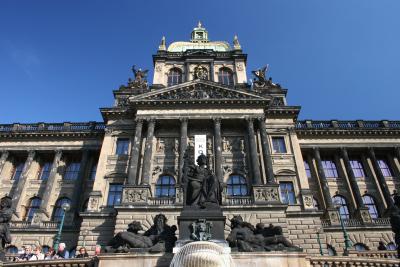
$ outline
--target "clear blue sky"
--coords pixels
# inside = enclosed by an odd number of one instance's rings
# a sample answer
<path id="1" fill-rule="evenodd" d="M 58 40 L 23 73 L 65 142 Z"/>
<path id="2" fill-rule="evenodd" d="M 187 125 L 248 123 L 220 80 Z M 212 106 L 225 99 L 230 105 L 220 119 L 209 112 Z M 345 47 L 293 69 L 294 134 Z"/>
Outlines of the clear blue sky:
<path id="1" fill-rule="evenodd" d="M 188 40 L 192 29 L 200 19 L 208 30 L 210 39 L 232 41 L 234 34 L 238 34 L 244 52 L 248 54 L 248 71 L 267 64 L 271 65 L 269 75 L 277 82 L 289 89 L 288 96 L 289 105 L 302 105 L 300 119 L 400 119 L 399 109 L 400 89 L 400 1 L 338 0 L 334 1 L 308 0 L 216 1 L 189 1 L 185 0 L 163 1 L 38 1 L 0 0 L 0 123 L 27 122 L 55 122 L 101 120 L 99 108 L 113 105 L 112 90 L 127 82 L 132 75 L 130 69 L 131 65 L 152 69 L 152 56 L 156 51 L 161 37 L 165 35 L 168 43 L 179 40 Z"/>

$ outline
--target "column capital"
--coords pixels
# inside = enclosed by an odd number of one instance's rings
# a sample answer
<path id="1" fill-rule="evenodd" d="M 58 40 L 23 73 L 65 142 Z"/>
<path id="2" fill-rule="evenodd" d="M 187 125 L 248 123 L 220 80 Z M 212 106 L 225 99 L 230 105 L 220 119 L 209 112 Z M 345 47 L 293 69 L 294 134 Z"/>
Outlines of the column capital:
<path id="1" fill-rule="evenodd" d="M 260 115 L 255 118 L 261 122 L 264 122 L 265 124 L 265 120 L 266 116 L 264 115 Z"/>
<path id="2" fill-rule="evenodd" d="M 36 152 L 36 150 L 29 149 L 28 152 L 28 157 L 34 157 L 34 156 Z"/>
<path id="3" fill-rule="evenodd" d="M 54 150 L 55 154 L 57 155 L 61 155 L 63 151 L 59 149 L 55 149 L 57 150 Z"/>
<path id="4" fill-rule="evenodd" d="M 185 117 L 181 117 L 180 119 L 179 117 L 179 121 L 182 123 L 188 123 L 189 118 Z"/>
<path id="5" fill-rule="evenodd" d="M 136 124 L 142 124 L 143 122 L 143 118 L 136 118 L 135 121 Z"/>
<path id="6" fill-rule="evenodd" d="M 222 117 L 212 117 L 212 120 L 215 122 L 213 123 L 220 124 L 222 119 L 220 118 Z"/>
<path id="7" fill-rule="evenodd" d="M 152 117 L 148 118 L 146 118 L 147 122 L 150 123 L 155 123 L 156 121 L 156 119 Z"/>
<path id="8" fill-rule="evenodd" d="M 253 123 L 256 118 L 254 117 L 246 117 L 245 120 L 249 123 Z"/>

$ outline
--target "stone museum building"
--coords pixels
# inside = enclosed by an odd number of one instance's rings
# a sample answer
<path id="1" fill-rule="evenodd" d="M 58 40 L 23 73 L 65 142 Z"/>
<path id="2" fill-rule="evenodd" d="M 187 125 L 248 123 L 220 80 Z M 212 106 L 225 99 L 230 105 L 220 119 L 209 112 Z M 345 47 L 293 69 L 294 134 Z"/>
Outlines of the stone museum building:
<path id="1" fill-rule="evenodd" d="M 222 41 L 211 41 L 206 30 L 200 23 L 193 30 L 189 41 L 178 41 L 167 44 L 164 37 L 153 57 L 154 75 L 152 81 L 147 82 L 147 71 L 134 65 L 133 77 L 113 92 L 114 106 L 100 108 L 103 121 L 19 124 L 0 124 L 0 198 L 9 197 L 15 210 L 10 226 L 12 239 L 7 252 L 15 254 L 23 245 L 34 244 L 51 247 L 63 217 L 65 204 L 69 203 L 70 209 L 65 211 L 65 219 L 61 239 L 71 251 L 80 246 L 86 246 L 92 255 L 97 245 L 104 246 L 117 233 L 125 230 L 131 221 L 140 221 L 145 231 L 151 226 L 156 215 L 162 213 L 167 217 L 169 225 L 177 225 L 177 219 L 185 203 L 183 168 L 187 152 L 207 155 L 207 164 L 223 187 L 221 206 L 226 219 L 225 236 L 230 233 L 230 218 L 239 214 L 248 223 L 281 226 L 285 237 L 309 255 L 320 255 L 320 241 L 324 255 L 342 254 L 345 247 L 345 236 L 353 251 L 376 250 L 380 241 L 390 250 L 395 249 L 394 236 L 391 230 L 388 209 L 393 203 L 393 195 L 400 190 L 400 121 L 373 121 L 365 120 L 347 121 L 329 120 L 323 121 L 297 120 L 302 106 L 286 102 L 287 89 L 266 76 L 267 67 L 255 70 L 252 77 L 248 77 L 247 58 L 236 35 L 232 44 Z"/>

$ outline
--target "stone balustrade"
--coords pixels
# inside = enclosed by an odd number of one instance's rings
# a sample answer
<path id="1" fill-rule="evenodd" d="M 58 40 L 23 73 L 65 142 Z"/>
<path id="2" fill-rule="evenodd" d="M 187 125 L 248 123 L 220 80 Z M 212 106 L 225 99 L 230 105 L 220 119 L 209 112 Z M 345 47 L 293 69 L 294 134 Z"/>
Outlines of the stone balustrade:
<path id="1" fill-rule="evenodd" d="M 353 121 L 338 121 L 334 120 L 328 121 L 320 121 L 305 120 L 301 121 L 296 121 L 296 129 L 312 129 L 316 130 L 321 129 L 345 129 L 343 130 L 352 129 L 376 129 L 383 128 L 396 129 L 400 129 L 400 121 L 388 121 L 384 120 L 380 121 L 365 121 L 361 120 Z"/>
<path id="2" fill-rule="evenodd" d="M 372 220 L 372 223 L 366 223 L 359 219 L 343 219 L 343 224 L 347 227 L 369 226 L 390 226 L 390 218 L 377 218 Z M 328 219 L 323 219 L 322 218 L 321 223 L 323 227 L 332 227 L 331 221 Z"/>
<path id="3" fill-rule="evenodd" d="M 92 131 L 99 132 L 104 132 L 105 126 L 104 122 L 78 122 L 74 123 L 68 122 L 62 123 L 43 123 L 21 124 L 17 123 L 11 124 L 0 124 L 0 133 L 13 133 L 11 132 L 20 133 L 24 133 L 45 132 L 94 132 Z"/>
<path id="4" fill-rule="evenodd" d="M 359 267 L 363 266 L 374 267 L 399 267 L 399 259 L 390 259 L 372 258 L 358 257 L 354 257 L 322 256 L 317 257 L 312 257 L 308 258 L 309 262 L 310 262 L 310 266 L 315 267 Z"/>
<path id="5" fill-rule="evenodd" d="M 362 257 L 375 258 L 381 258 L 396 259 L 397 255 L 397 251 L 393 250 L 370 250 L 366 251 L 350 251 L 350 256 Z"/>
<path id="6" fill-rule="evenodd" d="M 250 205 L 254 204 L 254 201 L 252 197 L 250 196 L 236 196 L 234 197 L 226 197 L 226 205 L 231 206 L 237 206 L 237 205 L 241 206 L 246 205 Z"/>

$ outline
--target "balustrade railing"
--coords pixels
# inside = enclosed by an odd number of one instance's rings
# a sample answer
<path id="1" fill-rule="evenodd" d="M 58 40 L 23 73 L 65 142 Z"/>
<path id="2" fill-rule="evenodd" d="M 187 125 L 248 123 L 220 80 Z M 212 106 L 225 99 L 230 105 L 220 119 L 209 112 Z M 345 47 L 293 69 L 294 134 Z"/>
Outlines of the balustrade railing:
<path id="1" fill-rule="evenodd" d="M 240 197 L 228 197 L 226 198 L 226 202 L 228 206 L 243 205 L 249 205 L 253 204 L 253 200 L 251 196 L 244 196 Z"/>
<path id="2" fill-rule="evenodd" d="M 102 132 L 105 128 L 105 124 L 101 122 L 84 122 L 72 123 L 67 122 L 63 123 L 46 123 L 24 124 L 18 124 L 20 123 L 12 124 L 0 124 L 0 132 L 57 132 L 62 131 L 77 132 L 98 131 Z"/>
<path id="3" fill-rule="evenodd" d="M 45 221 L 35 224 L 29 221 L 12 221 L 11 220 L 10 225 L 11 230 L 26 229 L 33 229 L 37 228 L 41 229 L 54 230 L 58 229 L 59 225 L 59 222 L 55 221 Z M 79 222 L 73 222 L 69 223 L 67 222 L 64 226 L 64 227 L 69 228 L 76 228 L 78 223 Z"/>
<path id="4" fill-rule="evenodd" d="M 149 201 L 150 205 L 171 205 L 175 204 L 175 198 L 170 198 L 164 197 L 166 198 L 149 198 Z"/>
<path id="5" fill-rule="evenodd" d="M 396 129 L 400 129 L 400 121 L 297 121 L 295 125 L 296 129 L 336 129 L 334 128 L 343 129 L 363 129 L 361 128 L 372 129 L 387 128 Z"/>
<path id="6" fill-rule="evenodd" d="M 381 258 L 385 259 L 387 258 L 392 259 L 396 259 L 397 257 L 397 251 L 393 250 L 369 250 L 367 251 L 350 251 L 350 256 L 364 257 L 371 258 Z"/>
<path id="7" fill-rule="evenodd" d="M 375 225 L 386 226 L 390 226 L 390 218 L 377 218 L 372 220 L 372 223 L 364 223 L 362 220 L 358 219 L 341 219 L 343 220 L 343 224 L 347 227 L 354 227 L 368 225 Z M 328 227 L 332 226 L 332 224 L 330 220 L 328 219 L 323 219 L 322 218 L 321 223 L 323 227 Z"/>
<path id="8" fill-rule="evenodd" d="M 390 218 L 374 218 L 376 219 L 372 219 L 372 222 L 377 225 L 390 225 Z"/>
<path id="9" fill-rule="evenodd" d="M 381 259 L 375 258 L 355 257 L 323 256 L 318 257 L 310 257 L 309 260 L 311 266 L 314 267 L 359 267 L 363 266 L 374 267 L 399 267 L 399 259 Z"/>

